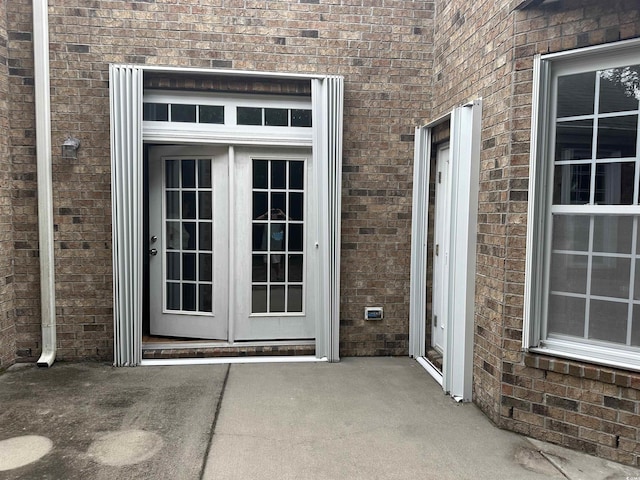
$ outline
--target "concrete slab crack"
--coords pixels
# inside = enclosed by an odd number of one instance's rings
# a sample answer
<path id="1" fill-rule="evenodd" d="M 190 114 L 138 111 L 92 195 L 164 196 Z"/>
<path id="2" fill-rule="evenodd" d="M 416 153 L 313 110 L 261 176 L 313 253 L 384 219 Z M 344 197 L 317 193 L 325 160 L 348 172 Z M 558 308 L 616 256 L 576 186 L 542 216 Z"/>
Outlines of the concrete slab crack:
<path id="1" fill-rule="evenodd" d="M 207 446 L 205 451 L 201 469 L 199 477 L 199 480 L 203 480 L 206 467 L 209 456 L 214 434 L 222 404 L 230 372 L 231 364 L 228 364 L 224 379 L 218 400 L 214 417 L 211 427 Z"/>

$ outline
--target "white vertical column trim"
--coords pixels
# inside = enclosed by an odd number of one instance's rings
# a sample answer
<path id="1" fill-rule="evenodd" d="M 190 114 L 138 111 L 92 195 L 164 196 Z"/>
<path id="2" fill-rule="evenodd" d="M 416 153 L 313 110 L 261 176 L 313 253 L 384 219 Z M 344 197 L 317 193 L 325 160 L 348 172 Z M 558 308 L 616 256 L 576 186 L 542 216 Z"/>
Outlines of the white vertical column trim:
<path id="1" fill-rule="evenodd" d="M 234 145 L 229 145 L 228 150 L 228 176 L 229 180 L 228 193 L 228 198 L 232 200 L 228 202 L 228 216 L 229 222 L 228 229 L 231 235 L 227 235 L 228 249 L 228 257 L 222 261 L 228 261 L 228 266 L 229 278 L 236 278 L 236 243 L 235 239 L 237 234 L 236 209 L 235 201 L 236 195 L 236 172 L 235 149 Z M 228 342 L 235 342 L 235 321 L 237 313 L 236 304 L 237 298 L 236 282 L 230 281 L 228 286 L 229 290 L 228 295 Z"/>
<path id="2" fill-rule="evenodd" d="M 314 172 L 318 186 L 317 216 L 319 220 L 317 224 L 316 241 L 320 272 L 319 293 L 316 303 L 317 320 L 316 327 L 316 356 L 324 357 L 334 362 L 339 360 L 340 288 L 340 263 L 342 159 L 343 107 L 344 79 L 338 76 L 312 80 L 313 145 Z"/>
<path id="3" fill-rule="evenodd" d="M 410 332 L 409 355 L 413 357 L 422 357 L 426 355 L 425 346 L 426 309 L 427 299 L 426 292 L 428 225 L 428 210 L 431 144 L 431 128 L 425 127 L 416 127 L 415 132 L 412 213 L 411 262 L 410 285 L 410 301 L 409 322 Z"/>
<path id="4" fill-rule="evenodd" d="M 114 305 L 114 365 L 119 366 L 133 366 L 139 364 L 142 358 L 141 339 L 142 317 L 143 255 L 145 244 L 143 240 L 143 186 L 142 145 L 142 71 L 139 67 L 120 65 L 110 65 L 110 95 L 112 194 L 113 291 Z"/>
<path id="5" fill-rule="evenodd" d="M 477 228 L 481 123 L 481 100 L 477 100 L 472 103 L 455 109 L 451 118 L 451 145 L 452 177 L 451 224 L 448 299 L 447 351 L 445 357 L 445 389 L 457 400 L 472 401 L 473 347 Z"/>

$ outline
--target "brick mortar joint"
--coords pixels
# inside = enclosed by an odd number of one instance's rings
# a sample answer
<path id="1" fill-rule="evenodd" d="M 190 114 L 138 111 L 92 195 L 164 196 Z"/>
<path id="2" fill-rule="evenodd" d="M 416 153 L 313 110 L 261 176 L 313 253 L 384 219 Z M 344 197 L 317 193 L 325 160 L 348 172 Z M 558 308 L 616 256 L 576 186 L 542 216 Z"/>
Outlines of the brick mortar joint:
<path id="1" fill-rule="evenodd" d="M 634 379 L 637 385 L 640 385 L 640 372 L 612 368 L 599 365 L 580 362 L 529 352 L 524 354 L 522 365 L 540 370 L 562 374 L 577 378 L 582 378 L 597 381 L 608 384 L 615 385 L 625 388 L 638 388 L 631 385 Z"/>

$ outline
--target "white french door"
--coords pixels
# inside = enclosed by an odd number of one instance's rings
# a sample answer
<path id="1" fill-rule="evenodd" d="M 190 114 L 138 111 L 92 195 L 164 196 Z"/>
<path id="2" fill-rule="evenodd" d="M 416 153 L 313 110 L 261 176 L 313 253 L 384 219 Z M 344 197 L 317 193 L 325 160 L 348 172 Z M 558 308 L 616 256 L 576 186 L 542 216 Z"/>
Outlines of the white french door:
<path id="1" fill-rule="evenodd" d="M 162 146 L 149 149 L 149 237 L 148 241 L 150 282 L 150 333 L 154 335 L 226 340 L 228 336 L 228 280 L 229 270 L 228 253 L 229 220 L 228 216 L 229 202 L 228 157 L 227 148 Z"/>
<path id="2" fill-rule="evenodd" d="M 312 157 L 309 149 L 254 147 L 159 146 L 149 149 L 149 213 L 150 333 L 154 335 L 233 341 L 315 339 L 315 318 L 310 298 L 318 284 L 312 274 L 316 255 L 312 243 L 311 229 L 316 227 L 311 214 Z"/>

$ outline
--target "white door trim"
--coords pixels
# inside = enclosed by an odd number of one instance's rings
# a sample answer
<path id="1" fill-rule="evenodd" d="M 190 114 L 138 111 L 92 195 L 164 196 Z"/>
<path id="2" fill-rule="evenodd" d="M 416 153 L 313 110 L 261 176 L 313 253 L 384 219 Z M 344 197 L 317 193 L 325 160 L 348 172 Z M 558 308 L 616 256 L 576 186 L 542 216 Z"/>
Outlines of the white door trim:
<path id="1" fill-rule="evenodd" d="M 477 212 L 479 184 L 481 99 L 452 110 L 450 114 L 416 130 L 414 174 L 414 189 L 410 294 L 410 356 L 421 359 L 420 365 L 427 365 L 425 344 L 426 306 L 426 273 L 429 184 L 429 166 L 431 154 L 431 132 L 434 127 L 450 119 L 450 193 L 449 278 L 446 288 L 446 305 L 449 321 L 445 330 L 446 345 L 441 379 L 434 369 L 426 368 L 442 385 L 444 390 L 457 400 L 470 401 L 472 396 L 473 348 L 473 325 L 474 319 Z"/>
<path id="2" fill-rule="evenodd" d="M 305 79 L 310 81 L 312 93 L 311 98 L 313 124 L 311 141 L 318 178 L 321 182 L 317 198 L 318 210 L 326 214 L 321 220 L 322 228 L 315 243 L 321 259 L 321 294 L 317 300 L 320 309 L 325 315 L 319 316 L 316 328 L 316 358 L 339 361 L 339 309 L 340 225 L 343 103 L 344 79 L 338 76 L 288 74 L 278 73 L 111 64 L 110 69 L 110 114 L 112 185 L 112 196 L 114 312 L 114 362 L 116 366 L 138 366 L 142 360 L 142 260 L 148 249 L 142 234 L 143 188 L 142 162 L 143 130 L 142 112 L 143 96 L 143 76 L 145 72 L 171 72 L 185 75 L 238 76 L 261 78 Z M 167 136 L 154 138 L 155 142 L 179 143 L 224 143 L 220 137 L 195 139 L 182 138 L 177 142 Z M 287 145 L 300 139 L 278 139 L 278 144 Z"/>

